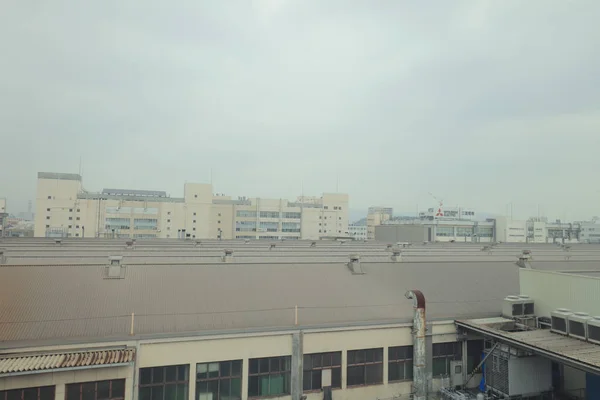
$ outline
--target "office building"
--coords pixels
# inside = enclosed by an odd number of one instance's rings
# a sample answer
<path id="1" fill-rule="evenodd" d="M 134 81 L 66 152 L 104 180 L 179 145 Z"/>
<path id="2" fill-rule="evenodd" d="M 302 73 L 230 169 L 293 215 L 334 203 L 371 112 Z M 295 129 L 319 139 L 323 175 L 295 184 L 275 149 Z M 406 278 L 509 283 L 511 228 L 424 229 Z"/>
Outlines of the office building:
<path id="1" fill-rule="evenodd" d="M 367 240 L 375 240 L 375 227 L 382 224 L 386 221 L 392 220 L 393 214 L 393 209 L 388 207 L 372 206 L 374 207 L 369 207 L 367 217 Z"/>
<path id="2" fill-rule="evenodd" d="M 358 224 L 350 224 L 348 228 L 348 232 L 350 237 L 351 237 L 355 240 L 367 240 L 367 227 L 366 225 Z"/>
<path id="3" fill-rule="evenodd" d="M 198 239 L 209 238 L 232 239 L 257 239 L 280 240 L 317 239 L 321 237 L 348 236 L 348 195 L 326 193 L 319 197 L 300 196 L 296 201 L 240 197 L 234 199 L 228 196 L 213 194 L 211 184 L 185 183 L 183 198 L 171 197 L 164 191 L 105 189 L 99 192 L 90 192 L 83 189 L 80 176 L 76 174 L 52 173 L 40 172 L 38 176 L 35 221 L 35 237 L 89 237 L 150 239 L 148 238 L 181 238 Z"/>

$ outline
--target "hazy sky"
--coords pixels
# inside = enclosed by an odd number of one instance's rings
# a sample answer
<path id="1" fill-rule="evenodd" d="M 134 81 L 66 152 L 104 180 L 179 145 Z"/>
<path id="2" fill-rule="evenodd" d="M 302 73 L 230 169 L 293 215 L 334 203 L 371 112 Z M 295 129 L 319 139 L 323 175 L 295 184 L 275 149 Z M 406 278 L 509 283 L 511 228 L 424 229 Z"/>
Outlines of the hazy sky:
<path id="1" fill-rule="evenodd" d="M 28 199 L 34 200 L 37 171 L 77 172 L 82 156 L 84 185 L 89 191 L 108 187 L 167 190 L 172 196 L 182 196 L 184 181 L 209 182 L 212 167 L 215 192 L 237 196 L 294 198 L 301 193 L 301 181 L 308 196 L 336 190 L 336 179 L 339 175 L 339 190 L 349 193 L 353 210 L 381 204 L 404 212 L 435 205 L 428 192 L 444 198 L 447 204 L 459 204 L 490 212 L 504 212 L 512 200 L 517 214 L 535 213 L 538 205 L 551 218 L 587 218 L 600 213 L 600 1 L 592 0 L 353 1 L 349 0 L 181 1 L 73 1 L 3 0 L 0 21 L 0 197 L 8 197 L 10 211 L 25 211 Z"/>

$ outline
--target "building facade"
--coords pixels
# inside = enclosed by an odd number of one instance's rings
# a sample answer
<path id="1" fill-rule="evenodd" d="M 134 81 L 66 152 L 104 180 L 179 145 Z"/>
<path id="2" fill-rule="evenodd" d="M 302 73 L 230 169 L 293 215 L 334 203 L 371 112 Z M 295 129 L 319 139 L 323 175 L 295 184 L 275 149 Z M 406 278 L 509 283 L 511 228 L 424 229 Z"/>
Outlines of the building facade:
<path id="1" fill-rule="evenodd" d="M 82 186 L 81 176 L 74 174 L 40 172 L 38 176 L 35 221 L 35 237 L 70 237 L 167 238 L 273 239 L 318 239 L 323 236 L 348 235 L 348 195 L 327 193 L 320 197 L 300 197 L 294 202 L 282 199 L 268 199 L 240 197 L 236 199 L 221 195 L 213 195 L 211 184 L 189 183 L 184 184 L 184 196 L 180 198 L 171 197 L 162 191 L 105 189 L 98 193 L 85 191 Z"/>
<path id="2" fill-rule="evenodd" d="M 6 223 L 6 219 L 8 215 L 6 207 L 6 199 L 4 198 L 0 198 L 0 237 L 1 237 L 5 234 L 4 230 L 5 230 Z"/>
<path id="3" fill-rule="evenodd" d="M 355 240 L 367 240 L 367 226 L 365 225 L 350 224 L 348 228 L 348 234 Z"/>
<path id="4" fill-rule="evenodd" d="M 375 227 L 382 224 L 386 221 L 392 220 L 393 214 L 393 209 L 389 207 L 381 207 L 378 206 L 374 207 L 369 207 L 367 217 L 367 240 L 375 240 Z"/>

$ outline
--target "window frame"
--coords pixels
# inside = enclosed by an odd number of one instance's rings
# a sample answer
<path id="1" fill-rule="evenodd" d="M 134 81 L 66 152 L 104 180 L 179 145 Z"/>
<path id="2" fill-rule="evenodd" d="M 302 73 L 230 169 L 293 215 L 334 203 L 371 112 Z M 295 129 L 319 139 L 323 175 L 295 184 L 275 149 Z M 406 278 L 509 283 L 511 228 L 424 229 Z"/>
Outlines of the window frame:
<path id="1" fill-rule="evenodd" d="M 240 360 L 231 360 L 208 362 L 196 363 L 196 373 L 195 377 L 196 383 L 196 388 L 195 399 L 198 399 L 200 394 L 199 389 L 199 384 L 206 382 L 217 382 L 217 397 L 212 400 L 221 400 L 221 387 L 222 381 L 229 380 L 230 398 L 233 398 L 231 391 L 231 384 L 233 379 L 239 379 L 239 399 L 242 399 L 242 385 L 244 376 L 243 365 L 243 360 L 239 359 Z M 210 364 L 218 364 L 219 368 L 217 377 L 209 377 L 208 369 Z M 202 365 L 206 365 L 207 367 L 206 378 L 198 378 L 199 373 L 198 368 Z M 228 375 L 221 375 L 222 367 L 223 363 L 230 363 L 229 369 L 231 373 Z M 239 363 L 239 374 L 237 375 L 233 374 L 233 363 Z"/>
<path id="2" fill-rule="evenodd" d="M 313 388 L 313 378 L 311 373 L 318 371 L 322 373 L 323 370 L 331 369 L 332 379 L 332 389 L 341 389 L 342 361 L 342 351 L 334 351 L 330 352 L 303 354 L 303 377 L 302 384 L 304 393 L 319 392 L 322 390 L 322 385 L 318 388 Z M 309 376 L 311 382 L 310 389 L 304 388 L 306 376 Z M 334 383 L 335 378 L 334 376 L 336 369 L 339 374 L 338 378 L 339 382 Z M 310 357 L 310 368 L 306 369 L 307 363 L 306 357 Z M 326 357 L 330 357 L 329 365 L 325 365 Z M 335 364 L 335 356 L 339 357 L 339 364 Z M 316 366 L 314 361 L 318 356 L 319 358 L 318 366 Z"/>
<path id="3" fill-rule="evenodd" d="M 441 343 L 435 343 L 432 345 L 432 374 L 433 378 L 442 377 L 440 376 L 450 375 L 450 361 L 462 361 L 462 342 L 443 342 Z M 436 375 L 433 373 L 433 369 L 435 365 L 436 360 L 440 360 L 445 358 L 445 372 L 441 374 Z M 453 352 L 445 351 L 449 349 L 444 347 L 452 346 Z M 436 352 L 438 353 L 436 356 Z"/>
<path id="4" fill-rule="evenodd" d="M 412 381 L 413 377 L 413 370 L 412 372 L 414 358 L 413 347 L 412 345 L 407 345 L 403 346 L 394 346 L 388 347 L 388 382 L 401 382 Z M 402 365 L 404 369 L 403 379 L 393 379 L 390 377 L 391 365 Z M 404 351 L 406 355 L 404 358 L 401 358 L 399 353 Z"/>
<path id="5" fill-rule="evenodd" d="M 165 388 L 169 385 L 175 385 L 177 390 L 179 385 L 183 385 L 185 389 L 184 392 L 184 396 L 183 400 L 188 400 L 189 396 L 189 381 L 190 377 L 189 364 L 179 364 L 175 365 L 159 366 L 141 368 L 139 370 L 138 400 L 143 400 L 142 393 L 143 389 L 149 388 L 150 392 L 148 400 L 152 400 L 153 396 L 152 392 L 153 388 L 162 387 L 162 400 L 165 400 L 166 391 Z M 167 368 L 171 368 L 175 366 L 175 380 L 167 380 Z M 162 380 L 159 382 L 154 382 L 154 376 L 155 370 L 161 368 Z M 150 383 L 142 383 L 142 374 L 149 370 L 150 370 Z M 185 376 L 184 380 L 179 379 L 180 375 L 180 368 L 184 369 Z"/>
<path id="6" fill-rule="evenodd" d="M 84 390 L 84 385 L 94 384 L 94 400 L 98 400 L 98 384 L 108 382 L 109 384 L 109 398 L 102 397 L 102 400 L 124 400 L 126 391 L 126 378 L 121 379 L 104 380 L 96 381 L 82 382 L 70 383 L 65 385 L 65 400 L 83 400 Z M 122 381 L 122 387 L 123 389 L 122 396 L 113 396 L 113 383 Z M 69 389 L 78 386 L 79 395 L 76 399 L 69 396 Z"/>
<path id="7" fill-rule="evenodd" d="M 0 400 L 8 400 L 8 396 L 9 392 L 14 392 L 16 391 L 20 392 L 19 400 L 25 400 L 25 390 L 31 390 L 35 389 L 37 392 L 36 396 L 36 400 L 56 400 L 56 385 L 49 385 L 47 386 L 43 386 L 23 388 L 16 389 L 4 390 L 0 391 Z M 52 389 L 52 395 L 50 399 L 45 399 L 41 398 L 41 389 Z"/>
<path id="8" fill-rule="evenodd" d="M 265 357 L 249 359 L 248 362 L 249 365 L 247 377 L 248 381 L 248 399 L 276 397 L 286 396 L 291 394 L 291 356 L 277 356 L 273 357 Z M 258 382 L 257 387 L 258 395 L 251 395 L 252 385 L 252 378 L 256 378 L 260 379 L 261 377 L 269 377 L 268 384 L 267 394 L 260 394 L 260 380 Z M 284 375 L 284 391 L 280 393 L 271 393 L 271 376 Z M 279 370 L 272 370 L 272 362 L 278 359 L 280 368 Z M 262 372 L 260 367 L 262 362 L 268 363 L 268 372 Z M 257 362 L 258 372 L 252 372 L 253 370 L 252 364 Z M 287 375 L 287 389 L 285 386 L 285 379 Z"/>
<path id="9" fill-rule="evenodd" d="M 347 362 L 346 373 L 347 387 L 349 388 L 353 387 L 370 386 L 379 385 L 383 384 L 384 379 L 383 378 L 384 356 L 383 352 L 384 348 L 375 348 L 351 350 L 347 350 Z M 377 382 L 367 382 L 367 371 L 369 366 L 379 366 L 381 369 L 380 374 L 381 380 Z M 350 384 L 349 380 L 351 375 L 349 369 L 357 367 L 362 367 L 363 382 L 356 384 Z M 374 351 L 380 354 L 380 360 L 372 361 L 368 361 L 367 351 Z M 356 362 L 351 359 L 354 358 L 360 353 L 357 352 L 364 352 L 363 361 Z"/>

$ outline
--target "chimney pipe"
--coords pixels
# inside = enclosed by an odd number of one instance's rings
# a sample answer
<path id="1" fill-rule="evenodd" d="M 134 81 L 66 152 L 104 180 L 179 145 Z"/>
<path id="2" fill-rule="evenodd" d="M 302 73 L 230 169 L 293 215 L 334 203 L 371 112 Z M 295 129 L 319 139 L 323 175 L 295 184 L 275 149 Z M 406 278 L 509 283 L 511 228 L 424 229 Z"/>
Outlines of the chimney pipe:
<path id="1" fill-rule="evenodd" d="M 413 300 L 414 315 L 413 318 L 413 391 L 414 395 L 413 400 L 427 400 L 426 359 L 426 348 L 425 344 L 426 326 L 426 312 L 425 298 L 422 292 L 418 290 L 410 290 L 405 293 L 405 298 Z"/>

